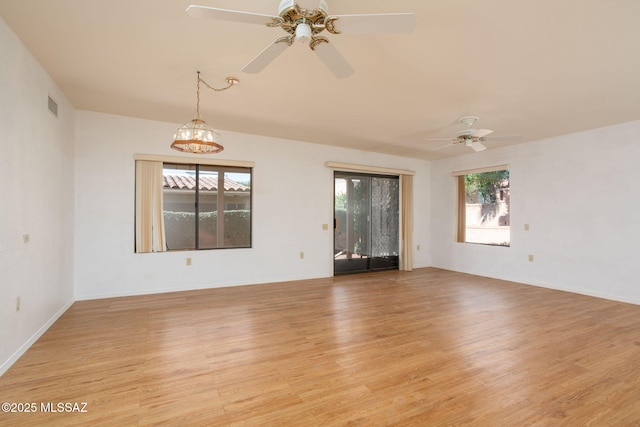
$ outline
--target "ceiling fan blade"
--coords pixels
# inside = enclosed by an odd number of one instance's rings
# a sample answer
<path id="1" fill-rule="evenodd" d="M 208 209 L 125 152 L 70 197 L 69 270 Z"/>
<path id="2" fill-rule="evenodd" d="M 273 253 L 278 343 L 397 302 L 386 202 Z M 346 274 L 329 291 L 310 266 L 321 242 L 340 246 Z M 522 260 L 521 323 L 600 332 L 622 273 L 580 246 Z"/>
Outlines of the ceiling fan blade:
<path id="1" fill-rule="evenodd" d="M 486 129 L 480 129 L 478 130 L 477 130 L 472 134 L 474 137 L 481 138 L 486 136 L 494 132 L 494 131 Z"/>
<path id="2" fill-rule="evenodd" d="M 416 15 L 413 13 L 393 13 L 389 14 L 367 14 L 337 15 L 328 18 L 338 18 L 332 23 L 335 29 L 335 33 L 354 34 L 397 33 L 409 33 L 413 31 L 416 23 Z"/>
<path id="3" fill-rule="evenodd" d="M 496 136 L 491 136 L 491 138 L 489 138 L 493 141 L 506 140 L 512 141 L 511 140 L 515 141 L 520 140 L 523 138 L 522 135 L 500 135 Z"/>
<path id="4" fill-rule="evenodd" d="M 437 147 L 433 148 L 427 151 L 436 151 L 440 150 L 456 145 L 456 144 L 457 143 L 453 142 L 446 145 L 444 145 Z"/>
<path id="5" fill-rule="evenodd" d="M 477 152 L 479 151 L 483 151 L 487 149 L 488 148 L 481 143 L 482 142 L 477 141 L 475 142 L 473 142 L 470 144 L 469 145 L 473 150 Z"/>
<path id="6" fill-rule="evenodd" d="M 316 41 L 321 41 L 309 45 L 313 48 L 312 49 L 332 73 L 338 78 L 344 78 L 349 76 L 354 73 L 354 70 L 334 46 L 325 39 L 321 39 L 317 38 Z"/>
<path id="7" fill-rule="evenodd" d="M 222 9 L 204 6 L 194 5 L 189 5 L 186 10 L 189 15 L 193 17 L 237 22 L 255 24 L 265 25 L 273 23 L 275 19 L 280 21 L 280 17 L 233 10 Z"/>
<path id="8" fill-rule="evenodd" d="M 292 41 L 289 37 L 283 37 L 274 41 L 242 68 L 242 71 L 249 73 L 258 73 L 261 71 L 274 60 L 291 45 Z"/>

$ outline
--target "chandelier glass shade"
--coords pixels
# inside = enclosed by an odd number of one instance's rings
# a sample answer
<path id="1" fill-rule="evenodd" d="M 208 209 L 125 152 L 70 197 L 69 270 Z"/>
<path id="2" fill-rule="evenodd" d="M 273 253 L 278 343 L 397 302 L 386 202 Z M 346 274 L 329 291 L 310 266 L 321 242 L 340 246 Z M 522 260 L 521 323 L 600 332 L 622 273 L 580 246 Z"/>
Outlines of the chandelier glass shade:
<path id="1" fill-rule="evenodd" d="M 170 147 L 179 151 L 200 154 L 211 154 L 220 152 L 225 148 L 220 144 L 221 136 L 201 118 L 196 118 L 180 127 L 175 133 L 173 142 Z"/>
<path id="2" fill-rule="evenodd" d="M 201 72 L 197 71 L 197 90 L 196 95 L 197 99 L 196 112 L 196 117 L 189 122 L 178 128 L 173 138 L 174 140 L 170 148 L 183 152 L 198 154 L 211 154 L 221 152 L 224 148 L 221 144 L 221 136 L 200 117 L 200 84 L 201 82 L 214 91 L 223 91 L 240 82 L 237 78 L 229 77 L 227 79 L 228 86 L 218 89 L 211 86 L 199 77 Z"/>

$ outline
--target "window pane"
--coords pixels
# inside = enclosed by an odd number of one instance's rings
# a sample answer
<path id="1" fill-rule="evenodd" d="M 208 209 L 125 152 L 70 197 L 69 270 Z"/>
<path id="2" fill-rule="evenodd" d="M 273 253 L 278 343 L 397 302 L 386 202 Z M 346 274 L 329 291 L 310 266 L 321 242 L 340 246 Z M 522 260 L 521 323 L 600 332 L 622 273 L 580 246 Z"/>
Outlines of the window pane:
<path id="1" fill-rule="evenodd" d="M 397 260 L 399 253 L 399 235 L 398 231 L 400 227 L 399 220 L 399 179 L 395 178 L 372 178 L 372 198 L 371 202 L 372 208 L 371 216 L 372 232 L 372 257 L 393 257 Z"/>
<path id="2" fill-rule="evenodd" d="M 198 208 L 199 214 L 198 235 L 199 243 L 198 248 L 203 249 L 218 248 L 218 241 L 217 237 L 218 233 L 217 210 L 218 184 L 219 174 L 214 167 L 201 165 L 199 169 L 199 199 Z"/>
<path id="3" fill-rule="evenodd" d="M 510 246 L 510 209 L 509 204 L 510 194 L 508 170 L 496 171 L 464 175 L 465 189 L 466 215 L 465 242 L 505 246 Z"/>
<path id="4" fill-rule="evenodd" d="M 163 169 L 163 204 L 167 250 L 190 250 L 222 248 L 251 247 L 251 191 L 252 177 L 250 168 L 241 168 L 191 164 L 171 164 L 165 163 Z"/>
<path id="5" fill-rule="evenodd" d="M 168 250 L 195 249 L 195 195 L 195 168 L 191 169 L 189 165 L 165 164 L 163 166 L 163 206 L 166 244 Z"/>
<path id="6" fill-rule="evenodd" d="M 251 247 L 251 174 L 249 170 L 243 169 L 239 170 L 228 171 L 224 173 L 224 222 L 223 226 L 224 230 L 224 247 Z"/>

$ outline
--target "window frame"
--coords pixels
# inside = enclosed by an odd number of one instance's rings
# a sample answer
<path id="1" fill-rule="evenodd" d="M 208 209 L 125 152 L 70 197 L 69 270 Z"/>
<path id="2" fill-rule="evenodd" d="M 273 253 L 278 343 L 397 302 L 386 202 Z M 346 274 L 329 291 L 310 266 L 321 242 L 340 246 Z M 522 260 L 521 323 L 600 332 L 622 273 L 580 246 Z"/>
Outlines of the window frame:
<path id="1" fill-rule="evenodd" d="M 466 193 L 465 176 L 472 174 L 478 174 L 505 170 L 509 172 L 509 189 L 511 180 L 511 171 L 508 165 L 498 165 L 496 166 L 486 167 L 466 170 L 456 171 L 451 174 L 456 180 L 456 227 L 455 240 L 459 243 L 475 244 L 487 246 L 502 247 L 511 247 L 511 240 L 510 236 L 507 244 L 476 242 L 467 241 L 467 232 Z M 509 232 L 512 226 L 509 223 Z M 510 211 L 510 202 L 509 209 Z"/>
<path id="2" fill-rule="evenodd" d="M 135 253 L 165 252 L 169 251 L 173 252 L 193 250 L 224 249 L 245 249 L 252 248 L 253 240 L 253 180 L 255 163 L 251 161 L 245 161 L 221 159 L 198 158 L 183 156 L 170 156 L 147 154 L 133 154 L 136 174 L 135 186 L 136 190 L 135 205 L 136 218 L 135 243 Z M 191 248 L 169 249 L 166 244 L 164 223 L 160 228 L 163 232 L 159 233 L 152 231 L 157 224 L 157 220 L 154 226 L 142 223 L 141 219 L 144 211 L 144 217 L 148 219 L 149 211 L 155 209 L 147 204 L 141 210 L 139 193 L 145 181 L 140 181 L 141 177 L 138 173 L 138 165 L 141 161 L 159 164 L 162 171 L 165 164 L 185 165 L 185 169 L 191 166 L 198 165 L 216 169 L 224 182 L 224 172 L 233 172 L 233 169 L 246 169 L 240 172 L 248 172 L 250 176 L 250 189 L 248 202 L 249 208 L 249 244 L 241 246 L 220 246 L 204 248 Z M 163 202 L 158 213 L 163 218 L 164 204 Z M 165 192 L 160 181 L 160 194 Z M 162 172 L 158 171 L 159 178 L 162 182 Z M 224 184 L 221 198 L 224 200 Z M 196 182 L 196 191 L 199 191 L 199 186 Z M 144 241 L 144 245 L 140 246 L 139 241 Z M 197 242 L 199 237 L 194 234 Z M 224 203 L 222 211 L 223 213 L 225 209 Z M 150 245 L 147 241 L 154 242 Z M 161 246 L 157 246 L 159 241 Z M 158 220 L 163 223 L 162 219 Z"/>
<path id="3" fill-rule="evenodd" d="M 166 244 L 168 252 L 182 251 L 228 249 L 246 249 L 252 247 L 253 189 L 253 168 L 230 166 L 219 166 L 210 164 L 175 162 L 162 162 L 164 172 L 168 168 L 178 170 L 189 170 L 194 171 L 195 184 L 193 193 L 194 197 L 194 247 L 170 249 L 168 242 Z M 224 184 L 227 173 L 245 173 L 249 175 L 250 181 L 248 198 L 249 210 L 249 241 L 248 245 L 232 246 L 226 246 L 223 239 L 216 238 L 216 247 L 208 246 L 202 248 L 200 229 L 200 213 L 217 212 L 216 217 L 216 236 L 224 236 L 225 232 L 225 218 L 224 214 L 227 209 L 227 203 L 225 203 L 226 194 Z M 200 180 L 200 175 L 205 172 L 214 172 L 217 176 L 217 190 L 215 198 L 215 209 L 200 209 L 204 203 L 201 197 Z M 222 239 L 222 245 L 219 243 Z M 222 206 L 221 210 L 217 209 Z"/>

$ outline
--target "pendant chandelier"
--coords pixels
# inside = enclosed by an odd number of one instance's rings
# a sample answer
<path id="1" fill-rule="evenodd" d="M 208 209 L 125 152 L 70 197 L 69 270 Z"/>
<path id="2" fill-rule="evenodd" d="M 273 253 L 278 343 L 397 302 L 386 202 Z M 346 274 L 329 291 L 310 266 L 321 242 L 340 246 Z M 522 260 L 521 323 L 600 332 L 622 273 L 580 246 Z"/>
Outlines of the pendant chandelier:
<path id="1" fill-rule="evenodd" d="M 234 77 L 227 77 L 228 86 L 221 88 L 215 88 L 200 78 L 200 73 L 198 70 L 197 75 L 197 86 L 196 97 L 197 101 L 196 108 L 196 117 L 192 120 L 179 128 L 175 133 L 173 142 L 170 148 L 183 152 L 198 154 L 209 154 L 221 152 L 224 148 L 221 144 L 221 136 L 200 117 L 200 83 L 202 83 L 213 91 L 223 91 L 239 83 L 238 79 Z"/>

